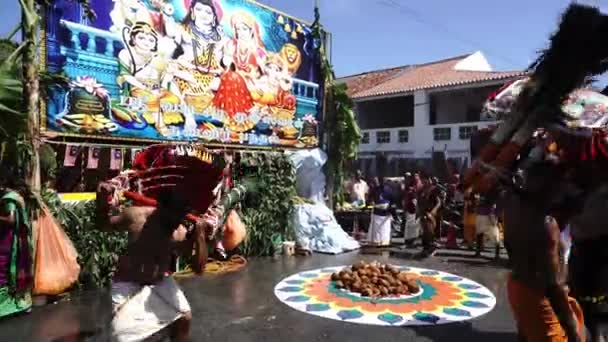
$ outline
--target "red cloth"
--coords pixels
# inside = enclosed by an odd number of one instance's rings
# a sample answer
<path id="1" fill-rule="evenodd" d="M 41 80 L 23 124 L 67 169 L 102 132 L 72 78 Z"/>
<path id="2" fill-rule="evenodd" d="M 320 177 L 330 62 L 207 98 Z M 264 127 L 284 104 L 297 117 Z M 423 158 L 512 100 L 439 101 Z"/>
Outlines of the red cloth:
<path id="1" fill-rule="evenodd" d="M 218 90 L 213 100 L 213 105 L 217 108 L 222 110 L 231 118 L 238 113 L 248 114 L 253 105 L 253 101 L 244 79 L 241 75 L 234 71 L 227 71 L 221 78 L 221 82 Z"/>

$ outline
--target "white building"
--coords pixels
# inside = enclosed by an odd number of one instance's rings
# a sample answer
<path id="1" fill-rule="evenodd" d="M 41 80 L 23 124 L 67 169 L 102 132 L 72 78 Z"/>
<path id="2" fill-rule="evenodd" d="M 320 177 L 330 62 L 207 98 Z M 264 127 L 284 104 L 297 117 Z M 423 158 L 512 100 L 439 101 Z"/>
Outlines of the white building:
<path id="1" fill-rule="evenodd" d="M 359 148 L 359 168 L 369 175 L 397 176 L 413 168 L 427 168 L 433 151 L 445 151 L 449 159 L 462 163 L 468 163 L 469 153 L 469 137 L 475 130 L 484 128 L 495 123 L 480 120 L 481 109 L 486 99 L 506 82 L 524 76 L 522 71 L 493 71 L 487 60 L 481 52 L 471 54 L 419 65 L 413 65 L 381 70 L 345 77 L 338 80 L 348 85 L 350 94 L 356 105 L 357 119 L 363 135 Z"/>

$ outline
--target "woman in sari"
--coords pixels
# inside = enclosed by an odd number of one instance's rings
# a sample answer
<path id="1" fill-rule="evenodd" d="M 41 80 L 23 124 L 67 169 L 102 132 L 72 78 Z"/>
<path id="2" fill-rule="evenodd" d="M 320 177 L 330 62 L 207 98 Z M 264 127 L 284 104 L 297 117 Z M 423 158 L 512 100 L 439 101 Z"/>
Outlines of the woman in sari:
<path id="1" fill-rule="evenodd" d="M 33 277 L 32 270 L 33 261 L 32 256 L 31 231 L 23 197 L 14 190 L 8 188 L 0 187 L 0 194 L 0 318 L 31 309 L 31 286 Z"/>

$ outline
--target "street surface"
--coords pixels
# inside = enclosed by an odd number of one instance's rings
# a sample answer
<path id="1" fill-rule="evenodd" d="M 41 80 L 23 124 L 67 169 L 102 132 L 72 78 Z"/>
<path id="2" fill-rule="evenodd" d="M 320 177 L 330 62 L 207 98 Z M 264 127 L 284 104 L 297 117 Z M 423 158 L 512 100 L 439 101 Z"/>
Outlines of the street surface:
<path id="1" fill-rule="evenodd" d="M 252 259 L 242 271 L 221 275 L 211 275 L 183 280 L 181 284 L 192 307 L 193 321 L 191 332 L 192 341 L 244 342 L 249 341 L 272 342 L 337 342 L 380 341 L 384 342 L 431 341 L 468 341 L 491 342 L 514 341 L 516 337 L 515 325 L 510 313 L 506 290 L 506 255 L 502 255 L 502 262 L 492 262 L 490 249 L 482 258 L 472 258 L 473 252 L 464 250 L 439 250 L 435 257 L 421 261 L 411 258 L 416 250 L 404 250 L 398 247 L 380 254 L 371 254 L 366 250 L 335 256 L 318 254 L 308 257 L 281 257 Z M 497 305 L 488 315 L 463 323 L 413 328 L 405 327 L 384 327 L 340 322 L 298 312 L 279 302 L 273 294 L 274 285 L 285 277 L 298 272 L 330 266 L 348 265 L 362 259 L 369 261 L 376 260 L 389 263 L 435 269 L 467 277 L 485 286 L 493 292 L 497 299 Z M 30 314 L 0 320 L 0 341 L 24 342 L 29 341 L 67 341 L 66 336 L 78 336 L 68 341 L 104 341 L 110 319 L 110 300 L 107 292 L 86 292 L 72 295 L 71 299 L 34 309 Z"/>

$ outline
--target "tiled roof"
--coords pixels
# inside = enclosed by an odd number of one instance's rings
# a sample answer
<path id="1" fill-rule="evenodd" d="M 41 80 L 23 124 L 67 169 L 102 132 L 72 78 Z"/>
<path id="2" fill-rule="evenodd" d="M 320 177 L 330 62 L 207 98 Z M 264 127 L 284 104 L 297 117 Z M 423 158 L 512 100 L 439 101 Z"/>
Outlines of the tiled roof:
<path id="1" fill-rule="evenodd" d="M 401 93 L 405 93 L 420 90 L 454 86 L 498 80 L 504 80 L 524 76 L 526 72 L 518 71 L 480 71 L 456 70 L 454 66 L 471 55 L 466 55 L 425 64 L 417 65 L 408 68 L 390 78 L 372 85 L 365 86 L 362 82 L 357 85 L 358 91 L 351 92 L 351 97 L 355 99 L 376 96 L 380 96 Z"/>
<path id="2" fill-rule="evenodd" d="M 392 68 L 373 71 L 357 74 L 337 79 L 338 82 L 345 83 L 347 84 L 349 96 L 353 96 L 359 92 L 372 88 L 386 81 L 391 79 L 410 67 L 411 66 L 401 66 Z"/>

